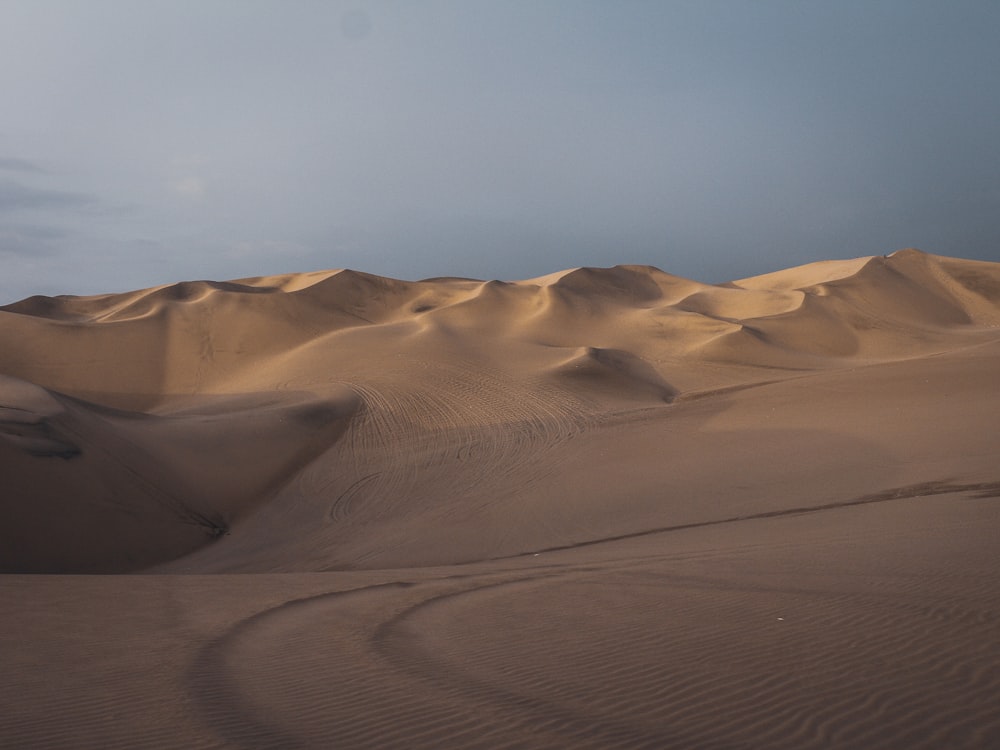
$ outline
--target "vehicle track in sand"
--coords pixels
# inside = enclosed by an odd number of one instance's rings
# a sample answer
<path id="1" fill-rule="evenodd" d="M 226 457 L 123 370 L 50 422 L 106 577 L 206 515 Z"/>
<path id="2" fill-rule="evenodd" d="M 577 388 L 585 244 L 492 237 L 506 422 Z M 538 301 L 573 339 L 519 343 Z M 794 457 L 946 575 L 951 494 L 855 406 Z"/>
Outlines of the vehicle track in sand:
<path id="1" fill-rule="evenodd" d="M 732 529 L 729 543 L 705 530 L 663 533 L 661 544 L 636 548 L 611 541 L 606 547 L 545 555 L 532 565 L 461 566 L 432 573 L 413 570 L 385 584 L 294 600 L 241 621 L 207 645 L 189 675 L 201 714 L 221 736 L 251 747 L 583 748 L 983 748 L 1000 742 L 1000 723 L 991 700 L 1000 687 L 1000 602 L 987 570 L 996 557 L 988 547 L 972 545 L 941 563 L 928 553 L 948 529 L 933 521 L 901 533 L 879 556 L 864 561 L 865 534 L 843 535 L 871 512 L 909 518 L 906 499 L 893 505 L 837 506 L 817 515 L 747 520 L 756 529 L 747 537 Z M 734 540 L 755 541 L 767 526 L 785 540 L 782 545 L 733 544 Z M 708 545 L 685 550 L 666 543 L 679 533 Z M 784 574 L 792 560 L 799 562 L 794 584 Z M 969 500 L 988 513 L 990 499 Z M 936 496 L 918 502 L 946 507 Z"/>
<path id="2" fill-rule="evenodd" d="M 546 454 L 575 437 L 600 418 L 586 411 L 572 395 L 539 380 L 525 388 L 512 385 L 473 366 L 420 363 L 419 383 L 428 382 L 428 388 L 413 387 L 403 393 L 389 382 L 349 383 L 363 403 L 346 434 L 330 453 L 301 473 L 296 481 L 299 497 L 320 499 L 327 504 L 326 519 L 337 524 L 360 512 L 366 521 L 385 518 L 405 505 L 408 497 L 443 481 L 453 499 L 467 498 L 475 503 L 484 482 L 509 485 L 511 491 L 530 485 L 546 474 Z"/>

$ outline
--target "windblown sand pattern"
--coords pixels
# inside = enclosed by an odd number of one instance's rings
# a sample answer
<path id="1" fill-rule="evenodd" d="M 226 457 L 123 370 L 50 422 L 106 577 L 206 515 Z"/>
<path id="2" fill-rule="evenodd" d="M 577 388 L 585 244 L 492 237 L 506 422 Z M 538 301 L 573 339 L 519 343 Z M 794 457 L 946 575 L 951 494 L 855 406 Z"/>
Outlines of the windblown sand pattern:
<path id="1" fill-rule="evenodd" d="M 0 309 L 0 592 L 4 615 L 0 639 L 0 748 L 1000 748 L 1000 318 L 1000 265 L 906 251 L 889 256 L 819 263 L 712 287 L 639 266 L 575 270 L 512 283 L 449 279 L 403 282 L 346 270 L 171 286 L 99 297 L 30 298 Z"/>

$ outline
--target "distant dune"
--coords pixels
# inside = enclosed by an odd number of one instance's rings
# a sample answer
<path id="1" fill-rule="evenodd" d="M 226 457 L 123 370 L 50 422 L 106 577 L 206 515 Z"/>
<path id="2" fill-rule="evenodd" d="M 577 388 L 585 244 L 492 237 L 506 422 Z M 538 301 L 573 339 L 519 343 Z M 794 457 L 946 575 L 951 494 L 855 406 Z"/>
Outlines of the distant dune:
<path id="1" fill-rule="evenodd" d="M 0 308 L 0 572 L 0 596 L 6 619 L 0 657 L 8 678 L 1 687 L 0 747 L 317 747 L 1000 748 L 1000 583 L 1000 265 L 903 250 L 890 255 L 817 263 L 719 285 L 700 284 L 647 266 L 580 268 L 515 283 L 446 278 L 407 282 L 346 270 L 175 285 L 93 297 L 33 297 Z"/>

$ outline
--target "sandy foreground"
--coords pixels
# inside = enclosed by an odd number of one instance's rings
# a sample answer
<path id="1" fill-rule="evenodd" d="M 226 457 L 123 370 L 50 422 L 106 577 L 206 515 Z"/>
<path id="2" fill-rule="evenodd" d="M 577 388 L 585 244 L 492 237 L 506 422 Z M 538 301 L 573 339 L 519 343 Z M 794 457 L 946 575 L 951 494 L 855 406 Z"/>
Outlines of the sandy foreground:
<path id="1" fill-rule="evenodd" d="M 175 285 L 98 297 L 35 297 L 0 308 L 0 742 L 2 748 L 1000 748 L 1000 264 L 906 252 L 822 263 L 711 286 L 640 266 L 580 269 L 512 283 L 445 278 L 409 283 L 347 270 Z"/>

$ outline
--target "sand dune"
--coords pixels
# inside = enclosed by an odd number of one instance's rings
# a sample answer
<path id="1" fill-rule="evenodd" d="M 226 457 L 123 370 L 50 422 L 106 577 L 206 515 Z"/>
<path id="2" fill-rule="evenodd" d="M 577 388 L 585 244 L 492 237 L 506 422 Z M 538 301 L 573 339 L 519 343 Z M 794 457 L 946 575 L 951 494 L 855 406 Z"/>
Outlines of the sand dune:
<path id="1" fill-rule="evenodd" d="M 441 277 L 411 283 L 348 270 L 180 284 L 94 297 L 34 297 L 0 308 L 0 588 L 6 619 L 0 654 L 8 678 L 0 688 L 0 747 L 313 747 L 986 748 L 1000 745 L 1000 589 L 993 574 L 1000 557 L 1000 265 L 904 251 L 885 256 L 824 262 L 718 285 L 696 283 L 647 266 L 580 268 L 514 283 Z"/>

